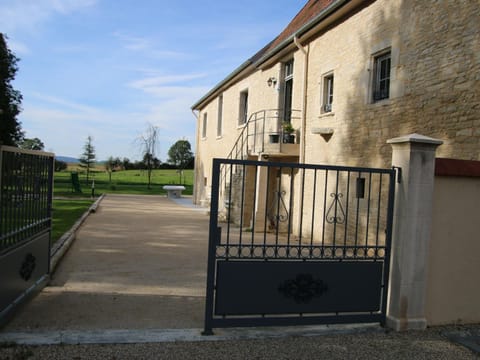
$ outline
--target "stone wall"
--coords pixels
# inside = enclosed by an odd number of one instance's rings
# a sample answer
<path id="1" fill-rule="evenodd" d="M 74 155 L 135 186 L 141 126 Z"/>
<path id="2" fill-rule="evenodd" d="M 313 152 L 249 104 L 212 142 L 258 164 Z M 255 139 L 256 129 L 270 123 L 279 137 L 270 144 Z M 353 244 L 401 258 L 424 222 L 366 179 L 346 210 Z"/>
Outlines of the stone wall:
<path id="1" fill-rule="evenodd" d="M 474 1 L 410 1 L 388 0 L 375 2 L 310 43 L 308 90 L 306 162 L 322 162 L 338 164 L 388 167 L 392 149 L 386 145 L 386 139 L 407 133 L 419 133 L 444 140 L 444 145 L 439 151 L 439 156 L 463 159 L 480 159 L 480 45 L 480 34 L 478 27 L 480 8 Z M 371 92 L 373 54 L 389 47 L 392 55 L 391 92 L 390 99 L 372 103 Z M 321 80 L 324 73 L 334 72 L 334 90 L 333 113 L 321 114 Z M 313 128 L 328 127 L 335 131 L 327 143 L 320 135 L 311 133 Z"/>
<path id="2" fill-rule="evenodd" d="M 307 41 L 300 39 L 308 55 L 296 48 L 292 53 L 267 69 L 252 69 L 249 75 L 233 84 L 223 91 L 223 135 L 217 138 L 216 130 L 218 97 L 201 109 L 197 127 L 200 132 L 204 112 L 208 114 L 207 137 L 197 141 L 195 199 L 197 203 L 208 195 L 211 178 L 211 158 L 226 157 L 242 129 L 238 124 L 240 91 L 249 90 L 249 113 L 261 110 L 278 108 L 281 91 L 266 85 L 268 77 L 275 77 L 280 85 L 282 62 L 294 57 L 294 77 L 293 108 L 301 110 L 306 118 L 306 128 L 302 130 L 302 118 L 295 122 L 301 140 L 300 162 L 371 167 L 390 167 L 391 149 L 385 141 L 403 134 L 418 133 L 443 140 L 444 144 L 439 150 L 438 156 L 462 159 L 480 160 L 480 32 L 478 28 L 480 8 L 475 1 L 378 0 L 364 3 L 362 9 L 341 19 L 333 26 Z M 371 98 L 373 55 L 390 48 L 392 59 L 390 98 L 374 103 Z M 334 72 L 334 89 L 333 112 L 321 114 L 323 75 Z M 332 128 L 333 134 L 325 137 L 312 133 L 319 128 Z M 306 92 L 304 86 L 304 70 L 308 68 Z"/>

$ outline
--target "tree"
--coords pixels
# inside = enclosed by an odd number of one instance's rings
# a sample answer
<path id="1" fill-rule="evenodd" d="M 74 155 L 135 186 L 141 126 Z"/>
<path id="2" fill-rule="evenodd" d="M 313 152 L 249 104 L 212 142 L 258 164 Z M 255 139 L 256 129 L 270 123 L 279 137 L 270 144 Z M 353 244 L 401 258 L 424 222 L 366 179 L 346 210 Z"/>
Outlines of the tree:
<path id="1" fill-rule="evenodd" d="M 56 159 L 55 158 L 54 166 L 55 172 L 59 172 L 67 169 L 68 168 L 68 164 L 66 162 Z"/>
<path id="2" fill-rule="evenodd" d="M 21 112 L 21 105 L 22 97 L 21 93 L 13 88 L 10 82 L 14 80 L 18 68 L 16 63 L 20 60 L 8 49 L 4 35 L 0 32 L 0 144 L 15 146 L 22 140 L 24 135 L 21 129 L 21 124 L 16 117 Z"/>
<path id="3" fill-rule="evenodd" d="M 105 168 L 109 175 L 109 181 L 111 184 L 111 179 L 112 173 L 122 166 L 122 162 L 119 157 L 114 158 L 111 156 L 110 156 L 105 163 Z"/>
<path id="4" fill-rule="evenodd" d="M 86 168 L 87 174 L 86 181 L 88 185 L 89 179 L 90 169 L 94 166 L 95 162 L 95 151 L 94 147 L 92 143 L 94 139 L 90 136 L 88 136 L 86 142 L 84 146 L 84 151 L 79 160 L 80 162 L 80 166 L 84 168 Z"/>
<path id="5" fill-rule="evenodd" d="M 191 144 L 186 140 L 178 140 L 175 144 L 171 146 L 168 152 L 169 157 L 168 162 L 176 166 L 180 170 L 184 169 L 192 162 L 193 158 L 193 154 L 191 150 Z"/>
<path id="6" fill-rule="evenodd" d="M 31 138 L 25 138 L 20 142 L 19 143 L 19 147 L 23 149 L 32 150 L 44 150 L 44 143 L 38 138 L 29 139 Z"/>
<path id="7" fill-rule="evenodd" d="M 158 127 L 151 124 L 149 124 L 144 134 L 141 135 L 138 139 L 142 152 L 143 159 L 146 167 L 148 179 L 148 189 L 151 189 L 151 178 L 152 172 L 154 168 L 156 156 L 155 155 L 158 144 Z"/>

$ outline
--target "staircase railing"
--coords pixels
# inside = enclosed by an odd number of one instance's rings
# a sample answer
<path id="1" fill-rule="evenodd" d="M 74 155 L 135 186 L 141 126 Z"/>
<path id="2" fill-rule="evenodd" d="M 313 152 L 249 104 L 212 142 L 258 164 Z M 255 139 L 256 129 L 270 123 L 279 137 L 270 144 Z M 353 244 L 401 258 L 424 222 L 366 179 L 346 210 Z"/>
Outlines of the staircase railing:
<path id="1" fill-rule="evenodd" d="M 247 159 L 250 154 L 260 154 L 264 152 L 266 141 L 268 144 L 270 135 L 275 135 L 282 139 L 283 135 L 282 125 L 285 113 L 282 109 L 267 109 L 255 112 L 250 115 L 247 121 L 244 125 L 231 150 L 227 156 L 226 159 L 242 160 Z M 226 190 L 227 184 L 227 173 L 233 173 L 232 165 L 223 164 L 220 170 L 220 196 Z M 300 118 L 300 110 L 292 110 L 288 117 L 292 120 Z M 234 164 L 235 170 L 236 174 L 238 170 Z"/>

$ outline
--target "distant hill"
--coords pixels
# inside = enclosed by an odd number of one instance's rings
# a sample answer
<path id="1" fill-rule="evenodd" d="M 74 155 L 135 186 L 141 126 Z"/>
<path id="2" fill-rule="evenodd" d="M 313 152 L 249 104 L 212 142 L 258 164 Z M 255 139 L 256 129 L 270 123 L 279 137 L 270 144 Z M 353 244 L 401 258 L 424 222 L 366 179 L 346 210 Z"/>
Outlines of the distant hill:
<path id="1" fill-rule="evenodd" d="M 65 156 L 56 156 L 56 159 L 60 161 L 62 161 L 68 163 L 79 163 L 79 159 L 71 157 Z"/>

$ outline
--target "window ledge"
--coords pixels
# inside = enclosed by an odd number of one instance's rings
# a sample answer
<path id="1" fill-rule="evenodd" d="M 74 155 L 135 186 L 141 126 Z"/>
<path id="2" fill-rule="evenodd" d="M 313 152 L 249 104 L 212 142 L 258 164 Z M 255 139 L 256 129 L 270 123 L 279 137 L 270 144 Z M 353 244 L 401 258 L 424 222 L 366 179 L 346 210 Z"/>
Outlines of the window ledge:
<path id="1" fill-rule="evenodd" d="M 219 140 L 223 138 L 223 135 L 219 135 L 221 136 L 216 136 L 216 140 Z"/>
<path id="2" fill-rule="evenodd" d="M 391 101 L 391 97 L 388 98 L 376 101 L 370 103 L 370 105 L 375 106 L 380 106 L 385 105 L 383 106 L 389 105 Z"/>
<path id="3" fill-rule="evenodd" d="M 334 129 L 333 128 L 323 127 L 315 127 L 311 129 L 311 133 L 314 134 L 327 135 L 331 135 L 334 133 Z"/>
<path id="4" fill-rule="evenodd" d="M 322 113 L 317 117 L 320 118 L 326 118 L 335 116 L 335 112 L 325 112 L 327 113 Z"/>

